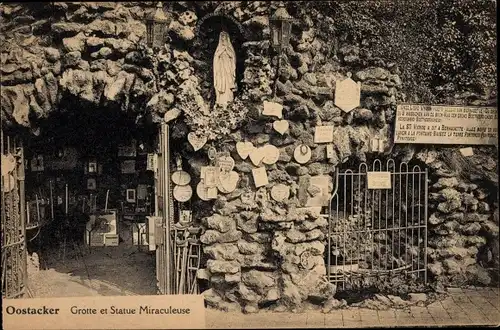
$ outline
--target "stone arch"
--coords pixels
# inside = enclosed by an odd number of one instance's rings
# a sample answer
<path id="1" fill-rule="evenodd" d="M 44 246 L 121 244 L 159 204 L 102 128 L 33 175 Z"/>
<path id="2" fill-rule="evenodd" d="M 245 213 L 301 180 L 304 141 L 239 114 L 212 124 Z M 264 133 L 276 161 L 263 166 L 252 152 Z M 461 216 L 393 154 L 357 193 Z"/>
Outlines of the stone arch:
<path id="1" fill-rule="evenodd" d="M 248 33 L 242 24 L 237 20 L 235 18 L 223 13 L 214 12 L 206 15 L 199 20 L 196 26 L 195 31 L 195 35 L 198 37 L 200 34 L 201 27 L 205 24 L 206 21 L 217 17 L 230 22 L 236 26 L 238 30 L 240 35 L 245 39 L 247 39 L 248 35 Z"/>

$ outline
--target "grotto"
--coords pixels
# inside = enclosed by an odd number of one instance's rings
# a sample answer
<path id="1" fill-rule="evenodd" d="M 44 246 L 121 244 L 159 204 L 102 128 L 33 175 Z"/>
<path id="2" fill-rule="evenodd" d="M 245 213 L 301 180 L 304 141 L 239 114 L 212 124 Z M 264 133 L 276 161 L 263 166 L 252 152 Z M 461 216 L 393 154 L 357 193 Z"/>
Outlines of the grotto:
<path id="1" fill-rule="evenodd" d="M 451 107 L 474 107 L 497 119 L 496 88 L 486 84 L 467 91 L 454 91 L 442 99 L 428 98 L 405 79 L 418 75 L 418 64 L 409 74 L 394 60 L 375 54 L 378 46 L 392 42 L 387 35 L 356 34 L 356 30 L 342 29 L 345 12 L 362 10 L 354 2 L 314 4 L 302 2 L 179 1 L 175 2 L 69 2 L 2 4 L 1 101 L 3 157 L 9 153 L 11 140 L 22 140 L 22 170 L 17 170 L 20 189 L 2 189 L 2 220 L 28 224 L 19 258 L 32 260 L 34 251 L 42 260 L 54 254 L 81 268 L 81 260 L 99 259 L 95 265 L 105 280 L 126 281 L 114 267 L 120 263 L 130 265 L 139 284 L 128 284 L 130 292 L 202 293 L 208 306 L 226 311 L 295 310 L 309 305 L 329 309 L 381 292 L 405 296 L 409 293 L 439 291 L 443 286 L 498 285 L 498 143 L 489 138 L 475 144 L 401 143 L 429 136 L 396 138 L 399 104 L 447 104 Z M 377 171 L 389 174 L 394 182 L 385 188 L 369 188 L 361 178 Z M 167 29 L 165 36 L 149 31 L 147 16 L 155 12 Z M 97 235 L 87 225 L 104 217 L 113 223 Z M 335 277 L 339 273 L 368 275 Z M 161 35 L 159 46 L 149 41 Z M 343 236 L 331 232 L 341 227 Z M 115 260 L 106 266 L 105 258 Z"/>

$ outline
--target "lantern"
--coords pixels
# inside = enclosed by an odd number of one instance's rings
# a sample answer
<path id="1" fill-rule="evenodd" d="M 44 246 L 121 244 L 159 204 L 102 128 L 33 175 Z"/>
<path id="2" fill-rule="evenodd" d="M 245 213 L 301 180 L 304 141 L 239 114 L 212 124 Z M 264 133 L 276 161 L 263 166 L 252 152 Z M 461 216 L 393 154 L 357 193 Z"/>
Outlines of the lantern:
<path id="1" fill-rule="evenodd" d="M 168 26 L 170 22 L 170 18 L 164 13 L 163 9 L 163 5 L 161 1 L 157 5 L 155 11 L 149 14 L 146 18 L 147 40 L 148 46 L 154 49 L 162 47 L 165 43 L 167 34 Z"/>
<path id="2" fill-rule="evenodd" d="M 288 13 L 286 9 L 282 3 L 280 6 L 271 17 L 269 21 L 270 22 L 271 42 L 274 49 L 276 49 L 281 54 L 281 50 L 287 47 L 291 36 L 291 32 L 292 24 L 294 20 Z"/>

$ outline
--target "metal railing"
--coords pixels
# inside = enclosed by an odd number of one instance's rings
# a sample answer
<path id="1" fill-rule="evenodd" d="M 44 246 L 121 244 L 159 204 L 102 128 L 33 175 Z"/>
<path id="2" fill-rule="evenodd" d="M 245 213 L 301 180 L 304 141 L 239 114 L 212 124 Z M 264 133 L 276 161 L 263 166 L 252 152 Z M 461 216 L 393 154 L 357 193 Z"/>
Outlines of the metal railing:
<path id="1" fill-rule="evenodd" d="M 18 298 L 22 296 L 26 293 L 27 281 L 27 262 L 26 239 L 25 195 L 24 186 L 24 163 L 23 146 L 19 139 L 7 135 L 1 130 L 1 139 L 2 172 L 1 181 L 1 209 L 2 275 L 2 297 L 7 298 Z"/>
<path id="2" fill-rule="evenodd" d="M 373 162 L 371 170 L 366 163 L 359 164 L 358 172 L 347 170 L 335 173 L 335 190 L 330 201 L 329 211 L 328 244 L 326 251 L 327 277 L 330 282 L 337 284 L 339 289 L 345 289 L 347 283 L 359 283 L 361 279 L 371 276 L 391 275 L 400 274 L 411 280 L 427 282 L 427 188 L 427 170 L 422 170 L 418 165 L 409 170 L 409 165 L 403 161 L 397 169 L 394 160 L 389 159 L 385 165 L 378 159 Z M 368 189 L 368 172 L 386 172 L 386 189 Z"/>

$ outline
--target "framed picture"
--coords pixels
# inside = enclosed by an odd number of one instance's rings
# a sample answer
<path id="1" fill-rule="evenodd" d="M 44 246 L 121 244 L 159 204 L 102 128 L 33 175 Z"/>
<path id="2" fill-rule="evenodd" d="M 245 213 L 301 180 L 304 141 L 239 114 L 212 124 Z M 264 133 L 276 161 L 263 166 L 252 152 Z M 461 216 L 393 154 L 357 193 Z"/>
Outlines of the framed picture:
<path id="1" fill-rule="evenodd" d="M 134 189 L 127 189 L 126 192 L 126 201 L 130 203 L 135 203 L 136 201 L 136 190 Z"/>
<path id="2" fill-rule="evenodd" d="M 136 149 L 136 141 L 134 140 L 133 139 L 129 145 L 123 145 L 119 146 L 118 151 L 118 156 L 121 157 L 136 157 L 137 152 Z"/>
<path id="3" fill-rule="evenodd" d="M 31 169 L 33 172 L 44 171 L 44 160 L 42 155 L 36 155 L 38 156 L 34 157 L 33 158 L 31 161 Z"/>
<path id="4" fill-rule="evenodd" d="M 97 167 L 97 163 L 96 161 L 92 161 L 88 163 L 88 173 L 97 173 L 98 165 Z"/>
<path id="5" fill-rule="evenodd" d="M 128 174 L 135 173 L 136 169 L 136 161 L 134 160 L 126 160 L 121 163 L 121 172 L 125 174 Z"/>
<path id="6" fill-rule="evenodd" d="M 87 189 L 90 190 L 95 190 L 96 188 L 96 179 L 94 178 L 91 178 L 87 179 Z"/>

